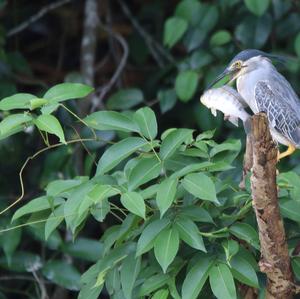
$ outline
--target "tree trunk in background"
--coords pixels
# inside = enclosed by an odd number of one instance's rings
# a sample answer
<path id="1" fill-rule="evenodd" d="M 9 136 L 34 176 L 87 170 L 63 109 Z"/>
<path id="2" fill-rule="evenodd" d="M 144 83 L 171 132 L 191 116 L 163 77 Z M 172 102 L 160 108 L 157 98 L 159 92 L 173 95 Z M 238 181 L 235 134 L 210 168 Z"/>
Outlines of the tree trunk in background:
<path id="1" fill-rule="evenodd" d="M 95 63 L 96 56 L 97 36 L 97 27 L 99 26 L 98 5 L 97 0 L 86 0 L 85 3 L 84 19 L 83 30 L 83 34 L 81 44 L 81 71 L 84 81 L 86 84 L 94 87 Z M 81 101 L 80 110 L 81 108 L 80 115 L 85 117 L 88 112 L 89 114 L 89 109 L 91 102 L 97 102 L 97 97 L 94 93 L 85 99 L 85 101 Z"/>
<path id="2" fill-rule="evenodd" d="M 261 248 L 261 255 L 260 268 L 267 276 L 267 299 L 284 299 L 293 298 L 294 287 L 293 286 L 293 275 L 291 269 L 290 261 L 283 223 L 280 213 L 277 195 L 276 175 L 277 149 L 270 134 L 267 121 L 265 114 L 260 113 L 252 117 L 251 122 L 251 137 L 253 152 L 253 164 L 251 180 L 251 184 L 253 203 L 259 230 L 259 236 Z"/>

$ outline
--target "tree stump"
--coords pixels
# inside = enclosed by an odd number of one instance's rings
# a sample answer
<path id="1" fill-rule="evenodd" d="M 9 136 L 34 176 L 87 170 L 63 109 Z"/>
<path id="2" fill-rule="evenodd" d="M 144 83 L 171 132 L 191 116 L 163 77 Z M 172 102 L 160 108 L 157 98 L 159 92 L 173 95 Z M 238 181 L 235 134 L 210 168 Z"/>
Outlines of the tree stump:
<path id="1" fill-rule="evenodd" d="M 251 131 L 250 142 L 246 145 L 253 147 L 247 151 L 253 153 L 253 162 L 251 180 L 251 186 L 253 202 L 253 207 L 255 212 L 258 225 L 261 250 L 260 270 L 267 274 L 267 299 L 284 299 L 293 298 L 294 288 L 293 277 L 283 223 L 280 213 L 277 195 L 276 175 L 277 153 L 277 148 L 273 141 L 269 130 L 267 118 L 264 112 L 251 117 Z"/>

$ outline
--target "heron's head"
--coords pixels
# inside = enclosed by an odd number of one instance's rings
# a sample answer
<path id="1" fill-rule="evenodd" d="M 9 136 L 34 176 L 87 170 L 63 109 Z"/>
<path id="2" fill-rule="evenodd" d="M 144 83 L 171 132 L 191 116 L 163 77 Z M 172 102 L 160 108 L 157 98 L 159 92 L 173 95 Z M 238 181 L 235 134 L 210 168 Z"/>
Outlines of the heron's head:
<path id="1" fill-rule="evenodd" d="M 266 53 L 262 51 L 254 49 L 248 49 L 243 51 L 242 51 L 235 56 L 230 62 L 223 72 L 209 85 L 209 88 L 218 82 L 226 76 L 229 75 L 230 79 L 230 82 L 236 79 L 242 75 L 246 73 L 257 69 L 261 67 L 265 67 L 272 64 L 270 59 L 274 59 L 282 62 L 283 58 L 282 57 Z"/>

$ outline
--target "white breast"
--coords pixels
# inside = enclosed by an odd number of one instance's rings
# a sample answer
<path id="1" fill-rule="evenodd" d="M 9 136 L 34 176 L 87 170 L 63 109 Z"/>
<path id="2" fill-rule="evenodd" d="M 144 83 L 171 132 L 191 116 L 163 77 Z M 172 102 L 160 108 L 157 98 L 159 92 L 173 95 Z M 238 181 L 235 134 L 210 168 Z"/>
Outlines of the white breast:
<path id="1" fill-rule="evenodd" d="M 255 87 L 258 81 L 265 80 L 267 80 L 272 77 L 269 76 L 270 72 L 274 69 L 273 65 L 267 61 L 262 61 L 261 66 L 260 64 L 257 68 L 257 64 L 253 71 L 246 72 L 242 75 L 238 77 L 237 82 L 237 89 L 238 91 L 246 101 L 253 112 L 254 113 L 258 113 L 259 111 L 256 104 L 255 99 Z"/>

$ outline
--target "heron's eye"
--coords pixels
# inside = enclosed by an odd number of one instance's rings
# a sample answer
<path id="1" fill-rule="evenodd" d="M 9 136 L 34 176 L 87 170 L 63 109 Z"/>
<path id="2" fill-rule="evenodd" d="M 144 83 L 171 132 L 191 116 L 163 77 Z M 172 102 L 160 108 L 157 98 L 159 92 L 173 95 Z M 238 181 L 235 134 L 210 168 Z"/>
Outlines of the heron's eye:
<path id="1" fill-rule="evenodd" d="M 236 61 L 233 66 L 235 69 L 241 69 L 242 65 L 242 62 L 240 61 Z"/>

